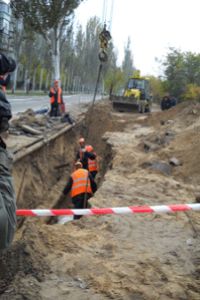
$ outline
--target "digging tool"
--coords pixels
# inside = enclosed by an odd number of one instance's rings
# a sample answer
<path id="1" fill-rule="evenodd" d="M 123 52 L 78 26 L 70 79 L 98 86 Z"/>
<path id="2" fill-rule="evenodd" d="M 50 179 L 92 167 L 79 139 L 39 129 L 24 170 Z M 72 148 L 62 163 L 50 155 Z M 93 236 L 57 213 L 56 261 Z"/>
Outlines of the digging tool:
<path id="1" fill-rule="evenodd" d="M 82 208 L 87 208 L 87 190 L 89 178 L 89 171 L 88 173 L 86 185 L 86 191 L 84 197 L 84 207 Z"/>
<path id="2" fill-rule="evenodd" d="M 27 173 L 27 168 L 25 168 L 23 174 L 20 186 L 18 192 L 16 200 L 16 203 L 18 203 L 19 199 L 20 198 L 22 189 L 24 184 L 25 177 L 26 171 Z"/>

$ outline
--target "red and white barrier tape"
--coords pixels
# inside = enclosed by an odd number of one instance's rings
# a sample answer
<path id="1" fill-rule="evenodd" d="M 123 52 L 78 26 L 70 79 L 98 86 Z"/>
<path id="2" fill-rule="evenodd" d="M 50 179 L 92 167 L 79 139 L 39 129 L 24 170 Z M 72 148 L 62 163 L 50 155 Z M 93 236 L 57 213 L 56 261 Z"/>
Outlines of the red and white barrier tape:
<path id="1" fill-rule="evenodd" d="M 21 209 L 17 210 L 16 215 L 19 216 L 34 216 L 45 217 L 52 216 L 87 215 L 96 215 L 119 214 L 128 214 L 155 213 L 169 213 L 185 211 L 193 210 L 194 211 L 200 211 L 200 203 L 196 203 L 198 204 L 182 204 L 168 205 L 146 206 L 134 206 L 126 207 L 106 208 L 102 208 L 80 209 L 32 209 L 34 210 Z"/>

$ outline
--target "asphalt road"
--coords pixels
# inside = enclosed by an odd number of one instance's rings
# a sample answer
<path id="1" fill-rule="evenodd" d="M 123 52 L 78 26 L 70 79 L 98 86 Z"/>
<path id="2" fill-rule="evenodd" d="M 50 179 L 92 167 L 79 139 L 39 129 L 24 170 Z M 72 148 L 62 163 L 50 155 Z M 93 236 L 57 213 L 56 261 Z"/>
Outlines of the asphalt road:
<path id="1" fill-rule="evenodd" d="M 22 112 L 30 108 L 31 109 L 35 111 L 36 110 L 50 107 L 49 103 L 49 99 L 48 95 L 40 96 L 28 96 L 30 95 L 24 96 L 18 96 L 8 95 L 7 97 L 12 107 L 12 112 L 13 114 L 17 114 L 18 112 Z M 89 95 L 80 94 L 76 95 L 70 95 L 64 96 L 64 101 L 66 106 L 66 110 L 69 112 L 73 105 L 74 106 L 79 106 L 77 105 L 88 103 L 92 101 L 93 97 L 93 95 Z M 97 96 L 97 100 L 101 98 L 101 96 Z"/>

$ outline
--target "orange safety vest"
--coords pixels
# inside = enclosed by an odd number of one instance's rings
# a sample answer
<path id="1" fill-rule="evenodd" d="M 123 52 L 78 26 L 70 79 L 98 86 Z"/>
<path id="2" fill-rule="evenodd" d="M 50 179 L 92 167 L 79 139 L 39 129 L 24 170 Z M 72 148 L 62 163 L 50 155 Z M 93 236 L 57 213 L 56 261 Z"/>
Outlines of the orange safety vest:
<path id="1" fill-rule="evenodd" d="M 81 168 L 72 173 L 71 178 L 72 176 L 73 183 L 71 191 L 71 196 L 72 198 L 80 194 L 88 193 L 92 194 L 91 184 L 90 181 L 89 176 L 89 172 L 86 170 Z"/>
<path id="2" fill-rule="evenodd" d="M 58 104 L 61 104 L 62 102 L 62 96 L 61 98 L 62 92 L 62 90 L 59 86 L 57 93 L 58 91 L 58 96 L 57 100 Z M 55 101 L 55 96 L 53 95 L 50 99 L 50 103 L 53 104 Z M 52 93 L 56 92 L 55 91 L 54 88 L 51 88 L 50 91 Z"/>
<path id="3" fill-rule="evenodd" d="M 89 172 L 97 171 L 98 173 L 98 168 L 99 170 L 98 165 L 97 158 L 93 159 L 95 160 L 88 159 L 88 168 Z M 86 151 L 90 152 L 89 147 L 92 147 L 89 145 L 86 146 Z M 96 153 L 94 152 L 92 153 L 96 155 Z"/>
<path id="4" fill-rule="evenodd" d="M 97 173 L 99 169 L 97 159 L 96 157 L 94 160 L 88 159 L 88 168 L 89 172 L 92 172 L 97 171 Z M 95 152 L 94 154 L 96 154 Z"/>

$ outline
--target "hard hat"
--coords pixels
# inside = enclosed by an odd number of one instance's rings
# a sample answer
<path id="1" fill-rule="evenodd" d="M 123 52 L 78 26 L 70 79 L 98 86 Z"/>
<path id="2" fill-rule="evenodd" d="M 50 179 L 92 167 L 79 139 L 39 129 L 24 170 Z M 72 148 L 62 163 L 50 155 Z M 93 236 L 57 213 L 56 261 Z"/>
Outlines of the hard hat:
<path id="1" fill-rule="evenodd" d="M 85 139 L 84 138 L 80 138 L 79 141 L 79 143 L 84 143 L 85 141 Z"/>
<path id="2" fill-rule="evenodd" d="M 87 145 L 89 146 L 86 146 L 86 151 L 89 152 L 93 152 L 94 149 L 93 148 L 91 145 Z"/>
<path id="3" fill-rule="evenodd" d="M 80 161 L 76 161 L 75 164 L 76 167 L 80 166 L 78 167 L 82 168 L 83 166 L 83 165 Z"/>

